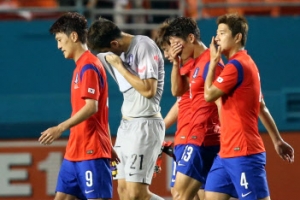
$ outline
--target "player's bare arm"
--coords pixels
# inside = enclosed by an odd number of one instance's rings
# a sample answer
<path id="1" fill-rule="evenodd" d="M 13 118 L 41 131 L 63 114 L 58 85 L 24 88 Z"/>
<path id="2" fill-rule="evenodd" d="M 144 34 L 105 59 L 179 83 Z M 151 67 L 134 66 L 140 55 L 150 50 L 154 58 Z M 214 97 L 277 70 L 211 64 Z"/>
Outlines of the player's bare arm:
<path id="1" fill-rule="evenodd" d="M 173 62 L 172 61 L 173 64 L 171 74 L 171 91 L 173 96 L 182 96 L 189 88 L 189 82 L 187 77 L 180 74 L 180 67 L 182 64 L 182 62 L 180 58 L 179 59 L 179 55 L 181 52 L 183 47 L 182 46 L 176 39 L 172 38 L 170 38 L 170 42 L 171 46 L 170 51 L 170 56 Z"/>
<path id="2" fill-rule="evenodd" d="M 150 99 L 151 98 L 155 96 L 157 88 L 157 80 L 153 78 L 147 79 L 141 79 L 137 76 L 129 72 L 124 66 L 119 56 L 112 54 L 110 54 L 105 57 L 108 63 L 117 69 L 120 73 L 131 85 L 133 87 L 142 95 L 145 97 Z"/>
<path id="3" fill-rule="evenodd" d="M 91 99 L 85 99 L 86 104 L 74 115 L 70 118 L 56 126 L 49 128 L 41 133 L 41 135 L 38 141 L 42 144 L 46 145 L 50 145 L 55 140 L 60 137 L 63 132 L 80 123 L 88 118 L 98 111 L 98 101 Z"/>
<path id="4" fill-rule="evenodd" d="M 204 96 L 206 101 L 208 102 L 212 102 L 215 101 L 224 94 L 224 92 L 213 85 L 213 83 L 215 72 L 216 67 L 218 64 L 220 60 L 221 56 L 221 51 L 219 45 L 216 49 L 215 45 L 215 41 L 213 36 L 210 45 L 210 61 L 209 68 L 205 82 Z"/>
<path id="5" fill-rule="evenodd" d="M 265 104 L 264 100 L 262 98 L 260 105 L 260 110 L 259 117 L 262 123 L 266 129 L 271 138 L 274 145 L 275 149 L 278 154 L 282 159 L 287 161 L 291 163 L 294 162 L 294 149 L 287 143 L 282 139 L 275 123 L 274 120 Z"/>

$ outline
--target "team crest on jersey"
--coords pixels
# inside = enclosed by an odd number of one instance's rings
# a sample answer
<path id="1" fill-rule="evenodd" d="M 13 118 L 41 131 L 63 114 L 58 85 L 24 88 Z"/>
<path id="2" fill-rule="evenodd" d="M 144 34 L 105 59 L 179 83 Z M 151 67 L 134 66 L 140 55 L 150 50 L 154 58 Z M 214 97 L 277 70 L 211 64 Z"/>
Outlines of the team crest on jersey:
<path id="1" fill-rule="evenodd" d="M 78 83 L 79 81 L 78 74 L 77 72 L 74 82 L 75 86 L 74 84 L 74 89 L 75 89 L 79 88 Z"/>
<path id="2" fill-rule="evenodd" d="M 127 58 L 126 63 L 131 66 L 133 63 L 133 56 L 134 55 L 130 54 L 129 55 Z"/>
<path id="3" fill-rule="evenodd" d="M 199 72 L 199 67 L 197 67 L 194 72 L 193 76 L 191 77 L 196 78 Z"/>
<path id="4" fill-rule="evenodd" d="M 74 83 L 77 84 L 78 82 L 78 73 L 77 73 L 75 78 Z"/>

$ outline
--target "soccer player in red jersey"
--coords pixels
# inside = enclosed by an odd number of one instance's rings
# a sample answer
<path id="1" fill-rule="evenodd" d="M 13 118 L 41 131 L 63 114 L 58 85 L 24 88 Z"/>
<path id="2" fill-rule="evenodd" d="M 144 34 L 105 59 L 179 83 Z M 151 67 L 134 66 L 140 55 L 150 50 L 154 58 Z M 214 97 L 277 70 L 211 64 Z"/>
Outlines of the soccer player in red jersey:
<path id="1" fill-rule="evenodd" d="M 190 112 L 190 95 L 188 89 L 184 94 L 178 97 L 176 103 L 172 107 L 164 119 L 165 124 L 167 129 L 173 124 L 177 121 L 177 128 L 174 139 L 174 150 L 175 160 L 172 165 L 171 189 L 171 193 L 174 194 L 174 190 L 173 189 L 175 182 L 177 170 L 177 163 L 181 158 L 185 148 L 188 134 L 189 130 Z M 166 59 L 168 59 L 173 65 L 171 75 L 171 89 L 175 96 L 175 94 L 177 85 L 176 81 L 177 71 L 180 64 L 177 60 L 178 59 L 174 60 L 170 55 L 173 53 L 171 51 L 172 49 L 170 45 L 169 38 L 165 37 L 166 31 L 169 25 L 172 21 L 172 19 L 168 19 L 159 27 L 157 36 L 155 40 L 158 45 L 162 50 Z M 189 72 L 192 65 L 193 65 L 193 61 L 192 61 L 180 67 L 180 76 L 184 76 L 188 77 Z"/>
<path id="2" fill-rule="evenodd" d="M 208 68 L 210 55 L 209 50 L 201 41 L 200 36 L 200 31 L 196 23 L 193 19 L 185 17 L 178 17 L 173 20 L 166 31 L 166 37 L 169 37 L 172 49 L 171 58 L 182 64 L 192 63 L 186 76 L 182 76 L 180 65 L 173 65 L 172 77 L 176 81 L 173 81 L 175 88 L 172 84 L 172 95 L 179 96 L 187 92 L 190 99 L 190 106 L 187 108 L 190 113 L 190 117 L 185 146 L 183 153 L 177 163 L 177 171 L 173 195 L 173 199 L 192 199 L 197 193 L 199 189 L 204 187 L 206 181 L 206 177 L 215 157 L 219 150 L 219 125 L 218 109 L 215 103 L 207 103 L 204 98 L 204 83 Z M 221 62 L 215 75 L 217 75 L 223 70 Z M 204 199 L 204 193 L 200 194 L 200 199 Z"/>
<path id="3" fill-rule="evenodd" d="M 255 63 L 244 48 L 246 43 L 248 29 L 248 25 L 245 18 L 236 14 L 227 14 L 219 17 L 217 21 L 218 26 L 216 38 L 213 37 L 210 46 L 211 52 L 209 69 L 205 83 L 205 101 L 212 102 L 221 97 L 221 109 L 220 113 L 221 125 L 221 147 L 219 155 L 216 158 L 207 179 L 205 197 L 206 200 L 228 200 L 230 195 L 243 200 L 270 200 L 270 196 L 267 181 L 265 168 L 266 160 L 265 148 L 261 137 L 258 130 L 258 117 L 260 119 L 267 130 L 280 157 L 289 162 L 294 162 L 294 149 L 282 139 L 274 121 L 263 100 L 261 90 L 259 72 Z M 213 81 L 217 64 L 221 57 L 221 53 L 227 58 L 228 62 L 221 73 L 215 81 Z"/>
<path id="4" fill-rule="evenodd" d="M 107 104 L 108 96 L 108 89 L 105 70 L 97 57 L 92 54 L 88 49 L 86 44 L 87 26 L 87 20 L 81 15 L 77 13 L 66 13 L 57 20 L 50 28 L 50 33 L 54 34 L 57 41 L 58 48 L 62 51 L 65 58 L 74 60 L 76 67 L 73 73 L 71 88 L 71 95 L 72 113 L 70 118 L 56 126 L 48 129 L 41 133 L 39 140 L 42 144 L 49 145 L 55 140 L 60 137 L 63 132 L 70 129 L 70 135 L 64 158 L 58 177 L 55 200 L 96 199 L 112 199 L 112 177 L 110 167 L 111 152 L 117 162 L 116 154 L 112 149 L 111 139 L 108 128 L 108 108 Z"/>

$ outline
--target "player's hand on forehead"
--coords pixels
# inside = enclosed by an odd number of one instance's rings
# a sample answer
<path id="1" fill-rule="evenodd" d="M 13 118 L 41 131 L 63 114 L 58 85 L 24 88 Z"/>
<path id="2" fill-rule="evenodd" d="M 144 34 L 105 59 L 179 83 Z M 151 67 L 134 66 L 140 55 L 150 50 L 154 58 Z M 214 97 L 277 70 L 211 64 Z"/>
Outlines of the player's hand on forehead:
<path id="1" fill-rule="evenodd" d="M 175 61 L 174 60 L 180 61 L 178 60 L 179 58 L 177 57 L 179 57 L 182 51 L 183 47 L 179 40 L 176 38 L 171 37 L 170 40 L 171 45 L 170 46 L 168 53 L 171 59 L 171 60 Z"/>

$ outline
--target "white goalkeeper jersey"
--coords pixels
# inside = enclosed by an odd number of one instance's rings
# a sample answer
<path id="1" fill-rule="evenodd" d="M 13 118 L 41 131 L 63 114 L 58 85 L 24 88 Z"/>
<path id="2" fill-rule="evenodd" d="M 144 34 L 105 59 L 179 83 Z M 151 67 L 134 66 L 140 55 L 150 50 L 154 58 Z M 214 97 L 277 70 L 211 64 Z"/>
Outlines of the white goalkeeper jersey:
<path id="1" fill-rule="evenodd" d="M 146 79 L 153 78 L 157 80 L 157 90 L 156 94 L 153 98 L 149 99 L 141 95 L 138 91 L 134 89 L 126 79 L 113 67 L 107 63 L 104 56 L 112 53 L 102 53 L 98 54 L 98 57 L 101 61 L 104 66 L 118 84 L 120 90 L 123 94 L 124 99 L 122 106 L 122 115 L 129 117 L 148 117 L 156 114 L 160 112 L 160 101 L 163 93 L 164 79 L 165 72 L 164 71 L 164 60 L 160 50 L 157 46 L 153 40 L 146 36 L 136 35 L 132 40 L 129 48 L 127 52 L 123 53 L 121 56 L 122 61 L 127 70 L 141 79 Z"/>

